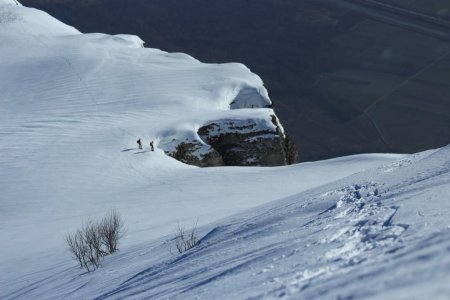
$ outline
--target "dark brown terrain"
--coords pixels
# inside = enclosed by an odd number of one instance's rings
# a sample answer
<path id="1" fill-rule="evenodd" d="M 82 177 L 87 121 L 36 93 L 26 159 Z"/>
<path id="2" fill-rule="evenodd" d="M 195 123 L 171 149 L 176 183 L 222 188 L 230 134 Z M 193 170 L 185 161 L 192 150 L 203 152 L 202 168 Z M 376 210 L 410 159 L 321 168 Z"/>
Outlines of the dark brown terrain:
<path id="1" fill-rule="evenodd" d="M 172 52 L 176 51 L 188 53 L 204 62 L 242 62 L 262 77 L 274 101 L 277 114 L 300 149 L 300 161 L 313 160 L 365 152 L 414 152 L 450 144 L 450 2 L 442 0 L 237 0 L 85 0 L 21 0 L 22 4 L 42 9 L 84 32 L 128 33 L 139 35 L 149 46 Z"/>

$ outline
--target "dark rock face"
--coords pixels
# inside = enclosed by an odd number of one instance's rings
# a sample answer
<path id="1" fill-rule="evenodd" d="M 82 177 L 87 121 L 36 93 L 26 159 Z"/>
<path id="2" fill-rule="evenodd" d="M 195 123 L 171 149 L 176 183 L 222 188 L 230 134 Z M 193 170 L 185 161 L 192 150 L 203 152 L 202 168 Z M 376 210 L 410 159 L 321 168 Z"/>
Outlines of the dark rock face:
<path id="1" fill-rule="evenodd" d="M 284 148 L 286 156 L 286 161 L 288 165 L 298 163 L 299 161 L 299 153 L 298 148 L 294 141 L 292 140 L 288 134 L 285 134 L 284 143 Z"/>
<path id="2" fill-rule="evenodd" d="M 199 154 L 195 153 L 200 150 L 203 146 L 200 142 L 196 141 L 190 141 L 188 142 L 181 142 L 176 148 L 175 152 L 165 152 L 170 156 L 184 163 L 201 167 L 207 167 L 222 166 L 224 165 L 222 157 L 218 152 L 213 149 L 209 149 L 207 153 Z"/>
<path id="3" fill-rule="evenodd" d="M 283 134 L 277 130 L 265 129 L 261 129 L 254 123 L 250 120 L 243 122 L 228 120 L 223 123 L 212 123 L 200 128 L 198 132 L 199 136 L 220 154 L 223 160 L 223 164 L 227 166 L 275 166 L 286 165 L 286 157 L 283 146 Z"/>

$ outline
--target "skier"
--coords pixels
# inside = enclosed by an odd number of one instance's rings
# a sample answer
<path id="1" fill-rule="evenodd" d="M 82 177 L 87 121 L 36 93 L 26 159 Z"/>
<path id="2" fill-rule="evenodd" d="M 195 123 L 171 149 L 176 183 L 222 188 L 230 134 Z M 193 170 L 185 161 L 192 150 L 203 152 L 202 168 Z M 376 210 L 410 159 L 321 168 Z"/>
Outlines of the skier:
<path id="1" fill-rule="evenodd" d="M 154 143 L 152 140 L 150 143 L 150 147 L 151 151 L 154 151 Z"/>
<path id="2" fill-rule="evenodd" d="M 142 142 L 140 137 L 137 141 L 137 142 L 139 149 L 143 149 L 142 146 Z"/>

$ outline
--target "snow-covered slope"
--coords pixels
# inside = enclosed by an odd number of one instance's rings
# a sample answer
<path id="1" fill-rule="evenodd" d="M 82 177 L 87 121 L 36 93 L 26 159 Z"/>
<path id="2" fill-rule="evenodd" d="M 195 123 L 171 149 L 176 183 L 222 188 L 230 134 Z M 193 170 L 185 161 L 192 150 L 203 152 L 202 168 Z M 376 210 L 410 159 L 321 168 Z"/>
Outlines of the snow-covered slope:
<path id="1" fill-rule="evenodd" d="M 165 155 L 162 149 L 173 146 L 173 139 L 197 138 L 197 131 L 202 124 L 218 120 L 253 120 L 259 124 L 271 124 L 270 101 L 259 77 L 240 64 L 213 65 L 201 63 L 189 56 L 142 48 L 142 42 L 138 37 L 125 35 L 83 34 L 40 11 L 16 5 L 14 1 L 0 1 L 0 298 L 88 299 L 93 298 L 146 298 L 189 297 L 220 298 L 271 297 L 303 293 L 312 297 L 357 293 L 367 277 L 373 281 L 370 286 L 376 296 L 381 285 L 390 285 L 383 277 L 392 266 L 412 277 L 386 290 L 390 293 L 420 282 L 424 275 L 414 273 L 436 267 L 440 279 L 428 289 L 436 295 L 449 291 L 442 285 L 449 262 L 440 258 L 449 246 L 439 238 L 447 236 L 448 205 L 445 201 L 448 190 L 448 149 L 413 156 L 387 155 L 362 155 L 277 168 L 243 168 L 235 167 L 202 169 L 185 165 Z M 109 212 L 112 207 L 122 214 L 127 230 L 118 253 L 106 258 L 101 268 L 93 273 L 83 273 L 71 259 L 64 242 L 65 234 L 74 230 L 89 218 L 95 219 Z M 177 225 L 190 226 L 196 222 L 201 226 L 202 247 L 183 255 L 175 255 L 171 236 Z M 145 140 L 144 150 L 136 149 L 135 141 L 140 137 Z M 154 153 L 147 150 L 149 140 L 155 140 L 157 147 Z M 368 169 L 373 170 L 339 181 L 335 181 Z M 423 260 L 413 257 L 425 248 Z M 432 251 L 422 242 L 429 238 Z M 244 210 L 267 204 L 248 213 Z"/>
<path id="2" fill-rule="evenodd" d="M 92 273 L 84 273 L 76 267 L 69 267 L 69 263 L 58 263 L 48 258 L 38 263 L 46 265 L 38 271 L 11 278 L 3 283 L 6 288 L 3 292 L 4 298 L 95 299 L 271 299 L 447 299 L 450 292 L 450 203 L 447 198 L 450 193 L 450 146 L 442 149 L 405 157 L 401 159 L 320 187 L 305 191 L 201 228 L 202 241 L 199 247 L 180 255 L 175 254 L 174 242 L 171 236 L 126 247 L 118 254 L 107 258 L 100 269 Z M 339 164 L 328 162 L 322 176 Z M 288 168 L 296 175 L 303 170 L 301 166 Z M 365 161 L 367 157 L 353 157 L 346 162 Z M 15 265 L 22 268 L 29 265 L 22 262 Z"/>
<path id="3" fill-rule="evenodd" d="M 140 256 L 137 260 L 146 262 L 126 278 L 106 283 L 92 283 L 86 278 L 66 278 L 62 283 L 74 280 L 78 282 L 72 288 L 86 284 L 96 288 L 101 287 L 102 292 L 96 295 L 98 299 L 119 299 L 123 297 L 187 299 L 270 299 L 274 298 L 323 299 L 448 299 L 450 292 L 450 203 L 448 198 L 450 193 L 450 146 L 439 150 L 406 157 L 393 163 L 351 176 L 343 180 L 298 194 L 204 228 L 204 236 L 200 247 L 184 255 L 174 256 L 168 253 L 174 242 L 168 239 L 142 246 L 127 254 L 110 260 L 103 271 L 107 275 L 119 266 L 124 269 L 131 259 Z"/>

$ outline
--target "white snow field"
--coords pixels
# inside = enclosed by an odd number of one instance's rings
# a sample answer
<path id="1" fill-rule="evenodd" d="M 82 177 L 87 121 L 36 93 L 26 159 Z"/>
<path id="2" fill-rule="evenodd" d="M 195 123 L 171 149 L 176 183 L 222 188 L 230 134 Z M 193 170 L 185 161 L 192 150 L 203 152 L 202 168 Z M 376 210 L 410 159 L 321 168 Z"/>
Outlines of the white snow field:
<path id="1" fill-rule="evenodd" d="M 203 64 L 185 54 L 171 54 L 155 49 L 144 49 L 139 38 L 126 35 L 83 34 L 40 11 L 17 5 L 15 0 L 0 0 L 0 299 L 290 299 L 450 299 L 450 147 L 412 155 L 366 154 L 276 168 L 239 167 L 199 168 L 185 165 L 165 155 L 162 149 L 175 138 L 191 138 L 204 122 L 223 118 L 267 120 L 274 111 L 262 107 L 271 103 L 261 80 L 241 64 Z M 116 209 L 123 217 L 127 230 L 116 254 L 105 257 L 99 270 L 87 273 L 72 259 L 63 238 L 75 230 L 90 218 L 96 220 L 112 210 Z M 182 254 L 176 253 L 173 237 L 178 224 L 188 227 L 199 224 L 200 246 Z M 138 150 L 135 142 L 140 137 L 145 140 L 144 150 Z M 155 140 L 156 152 L 147 151 L 149 140 Z"/>

